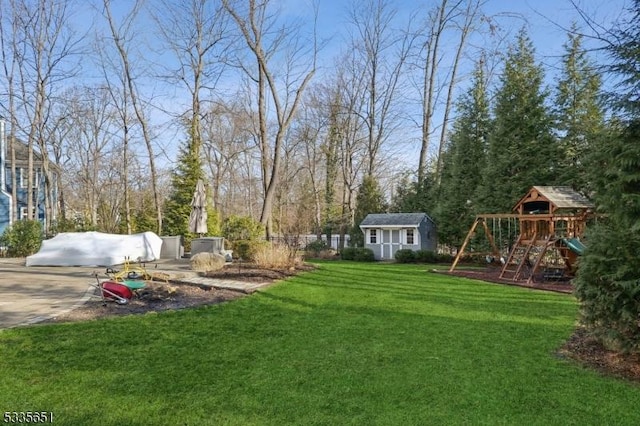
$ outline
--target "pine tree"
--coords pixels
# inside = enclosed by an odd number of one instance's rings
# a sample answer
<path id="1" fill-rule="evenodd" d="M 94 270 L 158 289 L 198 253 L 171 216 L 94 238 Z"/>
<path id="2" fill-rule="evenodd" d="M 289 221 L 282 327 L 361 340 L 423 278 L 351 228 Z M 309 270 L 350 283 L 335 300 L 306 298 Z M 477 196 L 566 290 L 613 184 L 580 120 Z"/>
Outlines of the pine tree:
<path id="1" fill-rule="evenodd" d="M 171 181 L 172 187 L 172 191 L 165 205 L 165 215 L 163 225 L 163 233 L 166 235 L 181 235 L 185 237 L 185 243 L 188 247 L 188 243 L 194 236 L 189 231 L 189 219 L 191 211 L 191 202 L 198 179 L 204 179 L 204 174 L 200 157 L 187 143 L 180 150 L 176 168 L 173 172 Z"/>
<path id="2" fill-rule="evenodd" d="M 446 152 L 437 211 L 434 214 L 441 238 L 441 242 L 456 247 L 460 246 L 476 212 L 473 202 L 479 187 L 482 183 L 481 178 L 485 165 L 485 154 L 487 139 L 491 124 L 487 89 L 482 60 L 477 64 L 472 85 L 468 92 L 462 95 L 457 103 L 458 116 L 453 126 L 448 148 Z"/>
<path id="3" fill-rule="evenodd" d="M 350 245 L 360 247 L 364 247 L 364 237 L 359 227 L 360 224 L 369 213 L 380 213 L 385 211 L 387 207 L 385 199 L 383 194 L 376 179 L 369 175 L 363 177 L 363 181 L 359 189 L 356 200 L 356 207 L 354 221 L 354 225 L 350 233 Z"/>
<path id="4" fill-rule="evenodd" d="M 435 205 L 434 200 L 435 192 L 434 177 L 433 173 L 426 173 L 422 182 L 410 180 L 406 175 L 397 186 L 391 204 L 389 208 L 390 212 L 407 212 L 405 213 L 419 212 L 430 213 L 433 209 Z"/>
<path id="5" fill-rule="evenodd" d="M 582 36 L 578 34 L 575 24 L 569 34 L 569 38 L 565 46 L 566 52 L 563 59 L 563 72 L 558 84 L 555 100 L 556 111 L 555 115 L 561 153 L 561 166 L 559 170 L 560 183 L 571 186 L 575 189 L 586 194 L 590 193 L 587 160 L 588 153 L 594 146 L 603 131 L 604 123 L 604 113 L 601 99 L 601 78 L 587 57 L 586 51 L 582 48 Z"/>
<path id="6" fill-rule="evenodd" d="M 549 185 L 557 182 L 558 156 L 557 144 L 552 134 L 552 118 L 545 104 L 548 93 L 543 87 L 543 68 L 535 62 L 533 45 L 523 29 L 519 34 L 516 42 L 508 51 L 500 87 L 497 93 L 494 114 L 495 119 L 489 137 L 487 162 L 483 176 L 483 184 L 478 193 L 477 201 L 481 211 L 485 213 L 503 213 L 511 211 L 514 204 L 534 185 Z"/>
<path id="7" fill-rule="evenodd" d="M 613 61 L 610 71 L 620 78 L 613 98 L 613 105 L 622 115 L 611 136 L 595 149 L 592 166 L 595 198 L 598 209 L 607 216 L 595 226 L 588 229 L 587 249 L 580 262 L 577 276 L 574 282 L 576 295 L 580 302 L 583 323 L 606 344 L 613 344 L 616 348 L 627 351 L 640 352 L 640 264 L 637 257 L 640 252 L 640 143 L 640 97 L 640 51 L 640 0 L 635 0 L 629 11 L 630 19 L 615 30 L 608 49 Z"/>

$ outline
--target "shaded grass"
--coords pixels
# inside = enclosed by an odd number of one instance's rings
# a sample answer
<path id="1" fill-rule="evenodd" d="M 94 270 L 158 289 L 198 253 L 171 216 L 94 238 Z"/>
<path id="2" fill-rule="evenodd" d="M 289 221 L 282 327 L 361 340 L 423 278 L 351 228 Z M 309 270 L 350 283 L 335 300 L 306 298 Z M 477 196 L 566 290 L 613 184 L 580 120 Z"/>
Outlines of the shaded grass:
<path id="1" fill-rule="evenodd" d="M 640 387 L 621 381 L 602 377 L 557 357 L 554 352 L 571 333 L 578 312 L 574 299 L 569 296 L 489 284 L 444 275 L 425 273 L 426 266 L 329 262 L 313 272 L 292 278 L 256 295 L 221 305 L 189 310 L 71 324 L 46 325 L 0 332 L 0 406 L 5 410 L 53 411 L 59 424 L 145 425 L 150 424 L 491 424 L 640 424 L 640 413 L 634 408 L 640 398 Z"/>

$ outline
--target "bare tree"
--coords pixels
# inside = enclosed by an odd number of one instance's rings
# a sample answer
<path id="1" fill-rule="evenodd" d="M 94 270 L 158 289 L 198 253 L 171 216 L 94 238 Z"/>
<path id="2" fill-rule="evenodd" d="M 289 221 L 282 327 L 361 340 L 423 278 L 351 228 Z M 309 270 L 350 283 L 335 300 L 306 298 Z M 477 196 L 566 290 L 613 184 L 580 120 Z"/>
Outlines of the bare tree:
<path id="1" fill-rule="evenodd" d="M 276 28 L 277 14 L 271 15 L 270 1 L 249 0 L 247 6 L 243 7 L 244 2 L 229 0 L 222 0 L 223 5 L 235 22 L 254 61 L 255 66 L 240 65 L 245 73 L 257 86 L 257 104 L 259 128 L 258 132 L 262 155 L 261 161 L 264 195 L 264 200 L 260 220 L 265 227 L 267 238 L 272 234 L 272 211 L 276 194 L 279 184 L 283 141 L 293 119 L 305 89 L 315 72 L 316 66 L 317 46 L 314 33 L 313 38 L 307 46 L 298 28 L 292 26 Z M 270 136 L 268 106 L 273 107 L 274 125 Z M 273 136 L 273 144 L 268 143 Z M 278 79 L 279 74 L 283 79 Z"/>
<path id="2" fill-rule="evenodd" d="M 433 120 L 435 111 L 438 106 L 442 90 L 446 90 L 446 95 L 437 151 L 435 172 L 438 180 L 442 165 L 441 157 L 445 146 L 449 118 L 455 88 L 458 83 L 457 76 L 461 58 L 467 43 L 468 37 L 477 22 L 483 0 L 442 0 L 429 13 L 424 27 L 419 30 L 421 36 L 424 40 L 420 47 L 420 54 L 422 78 L 421 82 L 422 104 L 421 131 L 421 146 L 418 163 L 418 180 L 421 184 L 426 177 L 431 138 L 435 130 Z M 446 50 L 455 52 L 452 58 L 447 57 L 443 52 L 443 45 L 449 35 L 449 30 L 458 31 L 458 40 L 456 45 L 452 47 L 445 45 Z M 448 68 L 445 62 L 448 58 L 451 62 Z"/>
<path id="3" fill-rule="evenodd" d="M 202 103 L 202 94 L 204 90 L 213 91 L 223 72 L 225 52 L 229 44 L 225 41 L 229 19 L 218 0 L 162 0 L 154 10 L 154 15 L 158 30 L 167 47 L 177 61 L 177 68 L 167 70 L 166 79 L 171 82 L 184 85 L 190 95 L 191 103 L 188 122 L 189 130 L 190 149 L 195 155 L 199 155 L 202 143 L 202 128 L 201 121 L 204 114 Z"/>
<path id="4" fill-rule="evenodd" d="M 68 200 L 71 209 L 81 212 L 82 218 L 87 218 L 90 225 L 95 228 L 102 219 L 99 210 L 105 208 L 104 203 L 109 205 L 108 210 L 116 210 L 120 208 L 123 182 L 114 190 L 114 174 L 121 175 L 121 155 L 122 145 L 116 141 L 115 130 L 118 126 L 117 116 L 111 101 L 109 90 L 105 88 L 80 87 L 65 92 L 65 109 L 58 114 L 65 117 L 64 126 L 67 130 L 62 144 L 55 152 L 58 159 L 67 170 L 65 186 L 77 197 Z M 111 196 L 103 195 L 110 190 Z"/>
<path id="5" fill-rule="evenodd" d="M 132 38 L 137 16 L 142 5 L 142 1 L 136 1 L 133 6 L 123 19 L 122 24 L 118 27 L 111 11 L 111 0 L 103 0 L 103 14 L 108 24 L 113 43 L 120 61 L 121 74 L 134 115 L 141 130 L 142 137 L 148 154 L 149 168 L 151 176 L 151 184 L 156 214 L 156 230 L 159 235 L 162 231 L 162 205 L 158 187 L 158 175 L 156 170 L 154 148 L 150 126 L 148 122 L 144 103 L 140 96 L 136 81 L 136 76 L 133 69 L 128 48 L 133 42 Z"/>
<path id="6" fill-rule="evenodd" d="M 364 99 L 363 110 L 354 112 L 360 115 L 367 127 L 367 158 L 366 175 L 374 175 L 379 155 L 383 145 L 395 127 L 399 124 L 397 112 L 394 108 L 398 88 L 403 69 L 411 49 L 413 38 L 408 32 L 395 30 L 392 26 L 396 13 L 387 0 L 353 1 L 349 16 L 354 33 L 351 42 L 351 48 L 356 54 L 354 58 L 356 67 L 355 71 L 365 81 L 366 89 L 363 93 Z"/>
<path id="7" fill-rule="evenodd" d="M 466 46 L 468 36 L 473 29 L 478 16 L 482 0 L 469 0 L 461 4 L 462 10 L 458 11 L 461 16 L 460 18 L 461 22 L 455 24 L 459 33 L 458 43 L 455 49 L 455 54 L 451 68 L 445 104 L 438 148 L 438 152 L 436 166 L 436 183 L 440 183 L 442 169 L 443 157 L 447 136 L 449 117 L 452 106 L 454 90 L 458 83 L 457 75 L 462 54 Z"/>
<path id="8" fill-rule="evenodd" d="M 321 238 L 323 222 L 324 204 L 325 200 L 323 195 L 326 188 L 324 177 L 324 156 L 327 121 L 326 103 L 324 99 L 325 87 L 316 85 L 308 91 L 301 105 L 296 122 L 292 128 L 292 136 L 297 142 L 298 154 L 300 166 L 305 173 L 301 180 L 303 183 L 301 188 L 307 198 L 304 206 L 307 211 L 309 203 L 314 206 L 312 219 L 307 228 L 313 230 L 319 239 Z"/>
<path id="9" fill-rule="evenodd" d="M 253 190 L 251 181 L 253 177 L 251 166 L 252 160 L 251 123 L 252 119 L 237 101 L 231 101 L 227 103 L 217 102 L 209 107 L 203 117 L 203 155 L 205 159 L 205 165 L 209 170 L 212 180 L 211 190 L 214 203 L 221 211 L 222 215 L 237 214 L 251 215 L 252 207 L 245 204 L 253 201 Z M 243 200 L 243 204 L 236 204 L 236 200 Z"/>
<path id="10" fill-rule="evenodd" d="M 28 127 L 22 127 L 22 132 L 26 135 L 28 147 L 27 184 L 27 204 L 26 219 L 34 219 L 37 202 L 35 196 L 36 182 L 40 181 L 34 174 L 34 149 L 37 145 L 42 157 L 43 168 L 41 177 L 44 181 L 45 193 L 45 217 L 52 218 L 52 193 L 50 189 L 52 178 L 50 167 L 47 135 L 56 85 L 74 76 L 74 65 L 71 60 L 76 52 L 79 40 L 69 27 L 70 17 L 69 3 L 64 1 L 44 0 L 29 1 L 25 0 L 11 0 L 12 19 L 16 20 L 13 30 L 18 32 L 14 39 L 12 54 L 18 55 L 19 91 L 14 93 L 21 98 L 21 118 L 29 123 Z M 51 222 L 47 221 L 45 225 L 45 232 L 49 229 Z"/>
<path id="11" fill-rule="evenodd" d="M 16 15 L 17 9 L 13 1 L 9 7 L 4 7 L 0 8 L 0 48 L 2 57 L 3 69 L 5 81 L 7 105 L 3 105 L 3 112 L 7 115 L 9 122 L 9 156 L 11 163 L 11 196 L 12 200 L 17 200 L 16 154 L 15 150 L 17 107 L 16 102 L 17 80 L 16 82 L 17 73 L 24 56 L 19 54 L 20 50 L 19 41 L 19 22 Z M 14 202 L 11 207 L 9 223 L 13 223 L 17 218 L 17 203 Z"/>
<path id="12" fill-rule="evenodd" d="M 340 247 L 344 247 L 347 230 L 354 225 L 356 202 L 356 196 L 363 171 L 366 167 L 366 163 L 371 165 L 367 143 L 369 139 L 369 129 L 365 124 L 360 113 L 366 104 L 366 96 L 367 84 L 360 74 L 356 72 L 357 66 L 356 61 L 349 57 L 339 60 L 330 107 L 332 113 L 330 122 L 332 136 L 337 144 L 338 156 L 342 187 L 340 216 L 334 219 L 339 225 L 340 231 Z M 356 55 L 354 51 L 349 55 Z"/>

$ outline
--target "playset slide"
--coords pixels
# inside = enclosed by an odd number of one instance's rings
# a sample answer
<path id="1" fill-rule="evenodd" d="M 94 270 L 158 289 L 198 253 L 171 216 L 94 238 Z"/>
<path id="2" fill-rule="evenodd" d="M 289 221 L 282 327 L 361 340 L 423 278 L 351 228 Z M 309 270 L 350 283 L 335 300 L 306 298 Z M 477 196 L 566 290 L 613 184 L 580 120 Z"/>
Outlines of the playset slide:
<path id="1" fill-rule="evenodd" d="M 585 246 L 579 239 L 575 238 L 563 238 L 562 240 L 565 245 L 571 250 L 578 255 L 583 255 L 584 251 L 586 248 Z"/>

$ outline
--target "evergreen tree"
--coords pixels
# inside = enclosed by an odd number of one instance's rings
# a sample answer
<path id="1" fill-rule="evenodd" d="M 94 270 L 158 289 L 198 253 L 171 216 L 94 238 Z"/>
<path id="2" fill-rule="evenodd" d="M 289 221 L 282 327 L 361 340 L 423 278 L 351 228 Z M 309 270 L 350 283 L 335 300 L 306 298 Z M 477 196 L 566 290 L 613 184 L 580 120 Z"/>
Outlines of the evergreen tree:
<path id="1" fill-rule="evenodd" d="M 566 53 L 563 59 L 563 74 L 558 83 L 555 101 L 556 128 L 558 132 L 561 155 L 561 163 L 559 171 L 560 184 L 571 186 L 575 189 L 586 194 L 590 192 L 587 162 L 587 155 L 596 142 L 604 127 L 604 116 L 603 107 L 600 99 L 601 79 L 588 59 L 582 45 L 582 38 L 578 33 L 574 24 L 565 45 Z"/>
<path id="2" fill-rule="evenodd" d="M 356 200 L 356 207 L 354 221 L 354 225 L 350 233 L 350 246 L 364 247 L 364 236 L 359 226 L 366 216 L 371 213 L 383 213 L 387 208 L 386 202 L 383 194 L 376 179 L 369 175 L 363 177 L 363 181 L 359 189 Z"/>
<path id="3" fill-rule="evenodd" d="M 426 174 L 422 182 L 411 181 L 406 175 L 397 187 L 389 209 L 392 212 L 402 212 L 407 213 L 422 212 L 430 214 L 434 207 L 434 178 L 433 174 Z"/>
<path id="4" fill-rule="evenodd" d="M 482 183 L 481 178 L 485 165 L 485 154 L 487 139 L 491 124 L 487 89 L 482 60 L 477 64 L 472 85 L 468 92 L 462 95 L 458 101 L 456 106 L 458 114 L 453 126 L 447 150 L 445 154 L 443 172 L 437 207 L 434 217 L 437 223 L 441 242 L 454 247 L 460 247 L 476 213 L 473 201 L 479 188 Z"/>
<path id="5" fill-rule="evenodd" d="M 640 0 L 635 0 L 630 8 L 629 20 L 612 32 L 613 36 L 608 49 L 613 61 L 610 71 L 620 78 L 615 94 L 611 98 L 623 117 L 618 124 L 620 131 L 616 131 L 594 150 L 592 165 L 595 199 L 599 211 L 606 214 L 606 218 L 599 221 L 597 225 L 588 229 L 587 249 L 580 262 L 578 273 L 574 281 L 576 295 L 580 302 L 583 323 L 606 344 L 612 344 L 617 348 L 628 351 L 640 352 L 640 264 L 637 257 L 640 252 L 640 143 L 640 97 L 640 50 Z"/>
<path id="6" fill-rule="evenodd" d="M 519 34 L 516 42 L 508 51 L 500 87 L 497 93 L 494 114 L 495 119 L 489 137 L 487 162 L 483 176 L 483 184 L 477 194 L 477 200 L 481 213 L 503 213 L 511 211 L 514 204 L 534 185 L 550 185 L 556 182 L 558 153 L 557 144 L 552 134 L 552 118 L 545 105 L 547 91 L 542 87 L 543 77 L 542 67 L 535 62 L 533 45 L 523 29 Z"/>
<path id="7" fill-rule="evenodd" d="M 186 144 L 180 148 L 176 169 L 173 171 L 171 180 L 172 186 L 172 191 L 165 205 L 165 215 L 163 225 L 163 233 L 166 235 L 181 235 L 185 237 L 185 244 L 187 247 L 194 235 L 189 232 L 189 219 L 191 211 L 191 203 L 198 179 L 204 179 L 204 174 L 201 160 L 196 151 L 190 148 L 190 145 Z"/>

